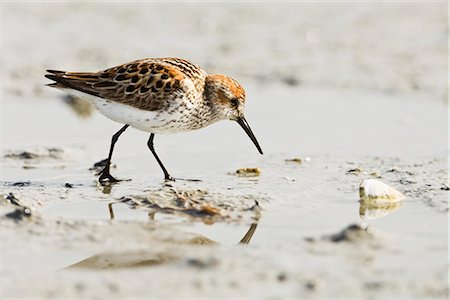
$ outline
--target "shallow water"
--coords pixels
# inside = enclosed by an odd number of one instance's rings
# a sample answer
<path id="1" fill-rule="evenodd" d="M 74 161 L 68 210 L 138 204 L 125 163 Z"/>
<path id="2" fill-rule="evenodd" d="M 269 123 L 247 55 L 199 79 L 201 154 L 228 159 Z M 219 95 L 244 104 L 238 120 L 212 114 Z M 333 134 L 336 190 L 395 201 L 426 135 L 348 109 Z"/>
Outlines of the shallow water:
<path id="1" fill-rule="evenodd" d="M 105 189 L 97 185 L 95 173 L 88 170 L 93 163 L 105 157 L 110 137 L 120 126 L 96 114 L 92 119 L 81 119 L 58 99 L 58 92 L 49 92 L 49 100 L 42 101 L 11 99 L 3 102 L 4 128 L 3 151 L 33 151 L 44 154 L 42 158 L 26 160 L 3 158 L 2 191 L 11 192 L 32 209 L 35 216 L 38 235 L 47 235 L 43 240 L 35 237 L 31 248 L 23 248 L 32 229 L 21 221 L 20 231 L 14 231 L 15 224 L 4 217 L 2 238 L 9 246 L 3 249 L 3 274 L 7 275 L 6 285 L 23 273 L 52 276 L 48 271 L 56 271 L 95 255 L 97 259 L 114 259 L 107 253 L 118 252 L 132 261 L 116 261 L 114 265 L 124 266 L 154 264 L 172 274 L 181 260 L 190 265 L 193 254 L 210 270 L 208 256 L 220 253 L 218 260 L 222 267 L 230 254 L 239 262 L 247 256 L 264 261 L 266 276 L 271 276 L 270 265 L 275 263 L 279 272 L 326 282 L 336 280 L 342 272 L 346 275 L 337 286 L 340 294 L 345 295 L 346 287 L 359 284 L 345 279 L 360 276 L 362 281 L 379 283 L 378 295 L 419 282 L 417 289 L 423 294 L 429 288 L 428 281 L 435 277 L 440 278 L 431 291 L 442 293 L 447 256 L 447 192 L 440 189 L 446 182 L 446 108 L 444 104 L 377 94 L 370 95 L 351 92 L 284 89 L 283 107 L 276 106 L 276 97 L 282 90 L 281 86 L 265 90 L 250 86 L 247 117 L 265 152 L 261 157 L 240 128 L 230 122 L 222 122 L 198 132 L 167 136 L 157 136 L 155 143 L 157 151 L 173 175 L 185 178 L 200 178 L 201 182 L 176 181 L 171 187 L 178 190 L 201 190 L 213 194 L 209 201 L 214 205 L 229 201 L 236 204 L 235 211 L 240 218 L 209 222 L 182 213 L 170 214 L 161 212 L 148 216 L 152 209 L 144 205 L 133 208 L 127 203 L 114 204 L 114 220 L 110 220 L 108 204 L 122 198 L 146 195 L 152 199 L 158 190 L 167 190 L 162 181 L 162 174 L 146 147 L 147 135 L 130 129 L 120 138 L 114 153 L 112 175 L 132 179 Z M 347 172 L 359 167 L 369 174 L 376 171 L 383 181 L 405 193 L 407 197 L 398 210 L 382 218 L 366 221 L 359 217 L 358 186 L 362 177 Z M 374 239 L 353 240 L 346 244 L 337 244 L 320 238 L 338 232 L 353 223 L 367 225 Z M 205 248 L 199 252 L 183 246 L 184 255 L 170 246 L 186 236 L 203 236 L 222 245 L 221 250 Z M 108 224 L 121 228 L 125 226 L 151 226 L 153 246 L 145 252 L 138 233 L 115 232 Z M 252 223 L 258 226 L 247 247 L 227 252 L 242 239 Z M 236 176 L 235 171 L 242 167 L 257 167 L 261 169 L 260 177 L 245 178 Z M 258 201 L 262 209 L 259 219 L 245 209 Z M 48 157 L 45 148 L 63 148 L 59 158 Z M 156 263 L 161 258 L 154 246 L 173 258 Z M 322 285 L 320 295 L 327 295 L 331 290 Z M 390 282 L 399 276 L 405 277 L 404 283 Z M 302 158 L 302 163 L 284 161 L 297 157 Z M 75 244 L 64 235 L 65 231 L 74 236 Z M 330 264 L 345 268 L 340 270 L 329 269 Z M 28 182 L 22 187 L 13 185 L 17 181 Z M 6 295 L 15 295 L 17 291 L 6 289 Z M 72 188 L 64 187 L 65 183 L 73 184 Z M 71 281 L 70 272 L 64 279 Z"/>

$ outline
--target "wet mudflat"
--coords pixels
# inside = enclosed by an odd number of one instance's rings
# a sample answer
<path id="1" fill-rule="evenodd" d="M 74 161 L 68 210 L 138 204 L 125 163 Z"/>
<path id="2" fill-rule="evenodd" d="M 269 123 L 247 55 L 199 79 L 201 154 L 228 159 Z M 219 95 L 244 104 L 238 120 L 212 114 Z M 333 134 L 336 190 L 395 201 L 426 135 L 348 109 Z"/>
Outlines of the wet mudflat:
<path id="1" fill-rule="evenodd" d="M 445 144 L 433 137 L 446 134 L 442 103 L 411 102 L 411 112 L 400 118 L 397 114 L 404 100 L 371 94 L 358 112 L 352 111 L 360 96 L 336 91 L 325 92 L 290 88 L 286 92 L 286 99 L 300 94 L 300 99 L 288 100 L 290 107 L 297 107 L 297 118 L 286 117 L 268 104 L 271 94 L 257 94 L 257 89 L 249 87 L 259 102 L 249 102 L 248 117 L 267 154 L 261 157 L 234 123 L 217 124 L 199 132 L 159 137 L 156 146 L 172 172 L 181 178 L 201 178 L 201 182 L 178 181 L 164 184 L 161 172 L 145 146 L 146 135 L 132 130 L 118 142 L 112 171 L 115 176 L 132 180 L 105 187 L 97 184 L 95 171 L 88 168 L 105 156 L 110 135 L 118 125 L 95 113 L 91 119 L 80 119 L 62 100 L 24 101 L 5 101 L 2 108 L 10 113 L 5 118 L 4 146 L 2 190 L 6 199 L 10 192 L 18 201 L 1 200 L 3 253 L 4 296 L 128 296 L 132 295 L 177 296 L 213 295 L 266 297 L 351 295 L 416 295 L 444 297 L 447 292 L 446 279 L 448 193 Z M 363 178 L 375 178 L 394 187 L 407 196 L 400 204 L 371 207 L 359 203 L 358 187 Z M 317 119 L 323 105 L 330 107 L 337 104 L 343 113 Z M 250 171 L 245 177 L 235 171 L 241 168 L 258 168 L 260 173 Z M 39 130 L 25 138 L 23 131 L 32 131 L 28 124 L 39 124 Z M 329 131 L 329 122 L 336 124 L 333 133 L 342 133 L 335 140 Z M 21 112 L 23 105 L 32 106 L 31 113 Z M 423 141 L 423 145 L 415 147 L 413 137 Z M 27 122 L 13 118 L 20 113 Z M 421 155 L 411 154 L 422 146 Z M 375 123 L 377 128 L 364 139 Z M 373 152 L 387 152 L 383 155 L 369 155 Z M 430 112 L 415 116 L 414 111 Z M 362 127 L 352 132 L 355 123 Z M 23 206 L 32 212 L 23 214 Z M 276 121 L 269 123 L 265 120 L 272 117 Z M 311 130 L 323 137 L 319 140 Z M 346 144 L 352 153 L 343 150 Z M 41 115 L 53 115 L 43 120 Z M 398 140 L 397 136 L 410 137 Z"/>
<path id="2" fill-rule="evenodd" d="M 448 114 L 446 69 L 447 49 L 446 10 L 438 4 L 353 5 L 347 4 L 234 4 L 219 6 L 212 4 L 106 3 L 73 4 L 4 4 L 1 121 L 0 196 L 1 296 L 47 299 L 78 298 L 106 299 L 117 298 L 311 298 L 409 298 L 448 298 Z M 45 88 L 44 69 L 57 67 L 74 70 L 96 70 L 146 56 L 173 56 L 187 57 L 212 72 L 231 74 L 243 84 L 247 93 L 246 116 L 265 153 L 262 157 L 240 127 L 232 122 L 222 122 L 195 132 L 155 137 L 155 148 L 174 177 L 202 180 L 164 183 L 162 173 L 146 145 L 148 134 L 131 129 L 121 136 L 114 151 L 112 176 L 128 180 L 112 186 L 99 186 L 93 165 L 106 157 L 111 136 L 121 127 L 58 91 Z M 377 179 L 406 195 L 402 201 L 385 203 L 359 202 L 362 179 Z"/>

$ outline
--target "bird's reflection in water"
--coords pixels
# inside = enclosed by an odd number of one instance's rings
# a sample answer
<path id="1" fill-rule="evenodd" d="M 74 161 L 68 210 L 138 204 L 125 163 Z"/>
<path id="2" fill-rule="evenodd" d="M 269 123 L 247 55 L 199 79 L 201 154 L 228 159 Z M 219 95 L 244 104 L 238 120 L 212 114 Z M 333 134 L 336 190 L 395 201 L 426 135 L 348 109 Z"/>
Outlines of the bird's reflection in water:
<path id="1" fill-rule="evenodd" d="M 104 269 L 115 269 L 139 267 L 147 267 L 160 265 L 177 260 L 177 258 L 168 254 L 163 253 L 141 252 L 127 252 L 123 253 L 108 253 L 91 256 L 81 261 L 71 265 L 66 268 L 82 268 L 103 270 Z"/>
<path id="2" fill-rule="evenodd" d="M 102 193 L 107 195 L 111 194 L 112 189 L 112 185 L 100 185 L 99 189 L 100 188 L 102 192 Z"/>
<path id="3" fill-rule="evenodd" d="M 258 223 L 253 223 L 248 230 L 244 236 L 240 241 L 239 244 L 243 244 L 245 245 L 249 244 L 257 228 Z"/>
<path id="4" fill-rule="evenodd" d="M 249 244 L 256 230 L 260 216 L 260 212 L 258 211 L 257 211 L 254 218 L 255 222 L 251 224 L 245 235 L 243 237 L 239 242 L 239 244 L 243 244 L 245 245 Z M 111 220 L 115 219 L 115 215 L 113 207 L 113 205 L 117 203 L 118 202 L 112 202 L 108 204 L 108 206 L 109 216 Z M 150 220 L 154 221 L 155 220 L 155 216 L 157 212 L 154 210 L 148 212 L 149 221 Z M 216 244 L 216 242 L 212 241 L 211 242 L 211 243 L 207 242 L 207 243 L 200 242 L 199 244 Z M 201 238 L 205 239 L 207 238 L 203 237 Z M 190 244 L 194 244 L 196 243 L 192 243 Z"/>
<path id="5" fill-rule="evenodd" d="M 63 97 L 64 104 L 65 102 L 79 118 L 87 118 L 91 117 L 94 111 L 94 109 L 92 105 L 88 102 L 76 97 L 69 95 L 67 95 Z"/>
<path id="6" fill-rule="evenodd" d="M 119 253 L 105 253 L 92 256 L 69 266 L 66 268 L 84 268 L 101 270 L 108 269 L 115 269 L 141 267 L 148 267 L 161 265 L 172 262 L 181 260 L 183 258 L 178 252 L 170 254 L 170 251 L 156 250 L 152 249 L 149 251 L 123 252 Z M 186 233 L 189 237 L 189 239 L 181 241 L 173 241 L 175 244 L 187 246 L 210 246 L 219 245 L 219 243 L 204 236 L 200 235 L 192 236 L 192 233 Z M 257 228 L 259 217 L 255 222 L 251 224 L 248 230 L 239 242 L 236 243 L 239 245 L 248 245 L 251 241 Z M 116 218 L 113 207 L 113 203 L 109 203 L 108 206 L 109 213 L 111 220 Z M 156 211 L 150 211 L 148 215 L 149 220 L 155 220 Z M 188 263 L 192 261 L 188 259 Z M 206 258 L 206 263 L 209 261 Z M 194 261 L 198 264 L 197 260 Z"/>

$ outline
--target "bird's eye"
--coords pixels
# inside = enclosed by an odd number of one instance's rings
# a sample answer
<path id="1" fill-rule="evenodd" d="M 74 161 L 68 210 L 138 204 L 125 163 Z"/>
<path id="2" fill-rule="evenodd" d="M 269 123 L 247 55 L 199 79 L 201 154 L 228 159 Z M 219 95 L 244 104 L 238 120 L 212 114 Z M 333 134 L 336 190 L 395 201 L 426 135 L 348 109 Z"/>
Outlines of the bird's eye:
<path id="1" fill-rule="evenodd" d="M 238 99 L 234 98 L 230 100 L 230 103 L 233 105 L 231 106 L 237 107 L 239 103 Z"/>

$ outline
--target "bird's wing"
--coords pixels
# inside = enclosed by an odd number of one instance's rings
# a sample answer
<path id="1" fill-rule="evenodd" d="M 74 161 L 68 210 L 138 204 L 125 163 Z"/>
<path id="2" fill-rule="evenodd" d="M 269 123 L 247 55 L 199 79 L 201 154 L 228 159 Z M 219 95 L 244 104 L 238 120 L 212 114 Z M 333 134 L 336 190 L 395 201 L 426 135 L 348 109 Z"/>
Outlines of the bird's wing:
<path id="1" fill-rule="evenodd" d="M 48 73 L 46 77 L 56 82 L 49 85 L 60 88 L 70 88 L 76 90 L 95 96 L 124 104 L 131 105 L 137 108 L 150 111 L 160 110 L 168 100 L 174 99 L 192 93 L 203 93 L 204 82 L 206 77 L 206 72 L 199 67 L 185 60 L 177 58 L 151 58 L 136 61 L 124 64 L 102 71 L 94 73 L 70 72 L 47 70 Z"/>

